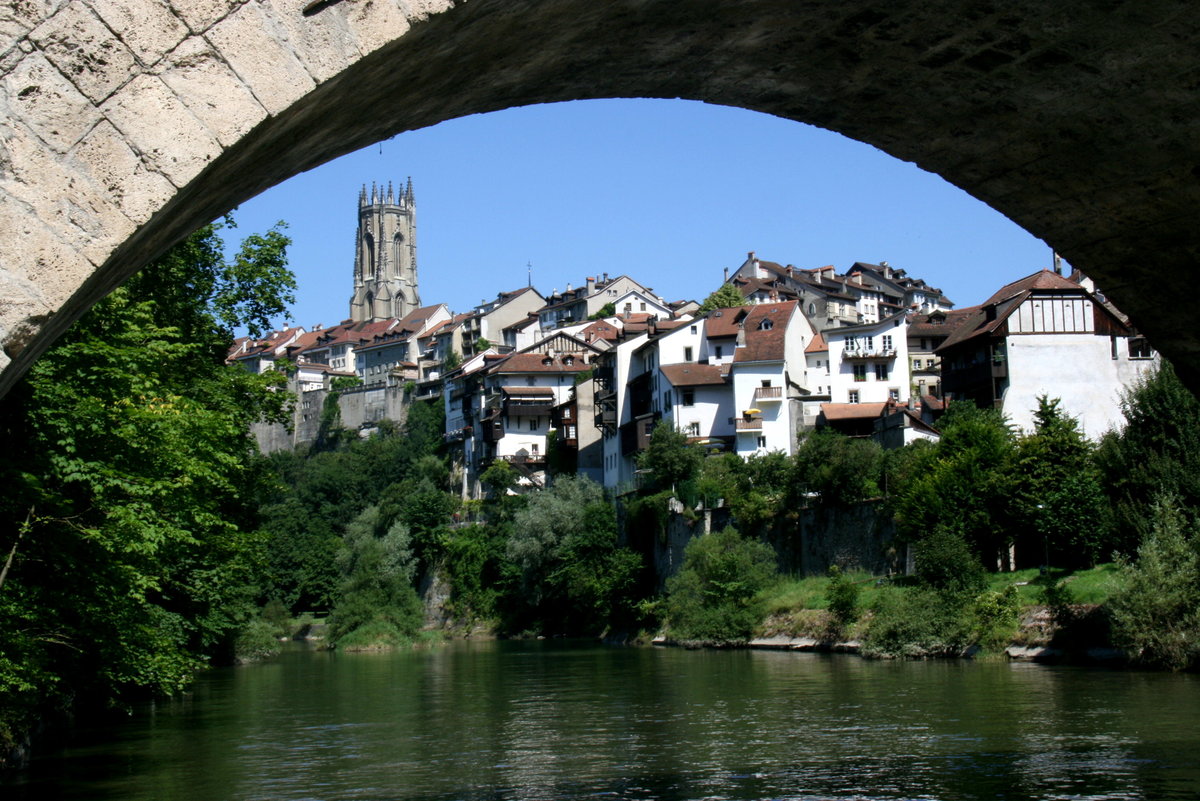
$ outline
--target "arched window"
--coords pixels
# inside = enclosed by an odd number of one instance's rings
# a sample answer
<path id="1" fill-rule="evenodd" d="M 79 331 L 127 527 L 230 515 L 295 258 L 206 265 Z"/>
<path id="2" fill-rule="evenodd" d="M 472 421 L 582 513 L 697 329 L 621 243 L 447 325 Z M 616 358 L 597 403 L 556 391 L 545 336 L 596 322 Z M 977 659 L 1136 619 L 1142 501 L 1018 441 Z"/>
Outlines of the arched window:
<path id="1" fill-rule="evenodd" d="M 369 232 L 364 234 L 363 239 L 363 247 L 364 255 L 363 260 L 364 278 L 372 278 L 375 274 L 375 255 L 373 237 Z"/>
<path id="2" fill-rule="evenodd" d="M 404 242 L 404 235 L 398 231 L 393 238 L 392 257 L 392 271 L 394 276 L 399 277 L 402 272 L 404 261 L 402 257 Z"/>

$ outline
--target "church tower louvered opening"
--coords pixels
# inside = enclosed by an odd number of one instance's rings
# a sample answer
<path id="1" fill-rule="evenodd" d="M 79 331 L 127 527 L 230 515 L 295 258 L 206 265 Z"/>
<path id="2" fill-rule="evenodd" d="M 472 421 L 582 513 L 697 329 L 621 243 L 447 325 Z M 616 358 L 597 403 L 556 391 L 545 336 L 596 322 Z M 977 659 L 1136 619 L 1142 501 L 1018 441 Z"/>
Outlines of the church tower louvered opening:
<path id="1" fill-rule="evenodd" d="M 350 302 L 350 319 L 363 322 L 403 316 L 420 306 L 416 258 L 415 207 L 412 182 L 410 177 L 405 188 L 395 192 L 390 181 L 385 189 L 382 185 L 363 186 L 359 196 L 354 271 L 354 293 Z"/>

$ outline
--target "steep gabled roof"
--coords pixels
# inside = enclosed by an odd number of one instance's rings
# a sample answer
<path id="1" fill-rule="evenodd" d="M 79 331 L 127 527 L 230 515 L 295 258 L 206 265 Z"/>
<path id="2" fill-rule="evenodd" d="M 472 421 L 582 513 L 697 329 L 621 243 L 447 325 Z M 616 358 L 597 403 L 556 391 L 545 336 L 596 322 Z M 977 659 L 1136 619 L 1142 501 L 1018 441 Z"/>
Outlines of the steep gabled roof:
<path id="1" fill-rule="evenodd" d="M 1119 329 L 1127 329 L 1123 322 L 1082 286 L 1049 270 L 1045 269 L 1004 286 L 990 297 L 985 303 L 966 314 L 964 320 L 935 352 L 941 352 L 978 336 L 992 333 L 1002 328 L 1008 318 L 1024 301 L 1037 292 L 1070 293 L 1086 297 L 1092 300 L 1094 313 L 1108 315 Z"/>
<path id="2" fill-rule="evenodd" d="M 1087 292 L 1079 284 L 1070 280 L 1047 269 L 1043 270 L 1003 286 L 980 306 L 993 305 L 1012 298 L 1019 294 L 1034 290 L 1054 290 L 1058 289 L 1079 292 Z"/>
<path id="3" fill-rule="evenodd" d="M 799 304 L 795 302 L 754 305 L 743 321 L 745 345 L 735 350 L 734 363 L 773 361 L 782 361 L 785 357 L 785 347 L 787 331 L 794 312 Z"/>
<path id="4" fill-rule="evenodd" d="M 806 346 L 805 351 L 807 353 L 827 352 L 829 348 L 823 336 L 820 332 L 817 331 L 812 341 Z"/>

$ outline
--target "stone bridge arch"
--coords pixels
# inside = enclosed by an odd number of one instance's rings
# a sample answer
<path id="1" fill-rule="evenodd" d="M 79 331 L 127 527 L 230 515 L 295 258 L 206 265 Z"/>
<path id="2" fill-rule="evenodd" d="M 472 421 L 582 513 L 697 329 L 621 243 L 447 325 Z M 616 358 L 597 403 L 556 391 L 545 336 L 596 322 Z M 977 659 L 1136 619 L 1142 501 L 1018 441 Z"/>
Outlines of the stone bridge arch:
<path id="1" fill-rule="evenodd" d="M 1200 342 L 1187 304 L 1170 302 L 1188 287 L 1198 255 L 1200 192 L 1200 17 L 1188 1 L 1152 0 L 964 3 L 959 0 L 404 0 L 9 0 L 0 9 L 0 264 L 0 393 L 6 390 L 69 324 L 128 275 L 193 229 L 271 185 L 366 144 L 453 117 L 540 102 L 627 96 L 692 99 L 752 109 L 832 129 L 938 173 L 1043 239 L 1096 279 L 1176 363 L 1194 388 L 1200 385 Z"/>

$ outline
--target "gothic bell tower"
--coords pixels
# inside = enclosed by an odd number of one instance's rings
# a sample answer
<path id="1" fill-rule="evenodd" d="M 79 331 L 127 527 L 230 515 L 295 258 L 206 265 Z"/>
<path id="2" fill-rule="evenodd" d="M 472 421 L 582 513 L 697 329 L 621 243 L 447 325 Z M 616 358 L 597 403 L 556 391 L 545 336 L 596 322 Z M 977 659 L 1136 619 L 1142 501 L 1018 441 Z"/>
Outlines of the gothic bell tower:
<path id="1" fill-rule="evenodd" d="M 412 183 L 409 177 L 406 188 L 394 193 L 390 181 L 385 191 L 382 185 L 372 184 L 369 194 L 364 184 L 359 196 L 354 272 L 354 293 L 350 302 L 350 318 L 357 322 L 371 321 L 404 316 L 420 306 L 416 261 L 415 206 Z"/>

